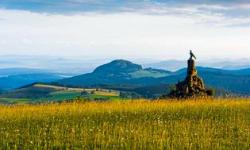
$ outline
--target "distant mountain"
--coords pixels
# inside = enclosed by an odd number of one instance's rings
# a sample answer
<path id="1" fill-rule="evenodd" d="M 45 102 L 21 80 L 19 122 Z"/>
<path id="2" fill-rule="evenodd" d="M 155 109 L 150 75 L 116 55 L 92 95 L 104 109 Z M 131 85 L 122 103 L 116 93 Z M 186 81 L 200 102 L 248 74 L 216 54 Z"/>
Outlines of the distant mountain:
<path id="1" fill-rule="evenodd" d="M 142 70 L 142 66 L 137 64 L 135 64 L 129 61 L 125 60 L 115 60 L 107 64 L 102 65 L 96 68 L 93 73 L 98 74 L 118 74 L 129 73 L 137 71 Z"/>
<path id="2" fill-rule="evenodd" d="M 143 69 L 142 66 L 125 60 L 116 60 L 101 66 L 97 68 L 94 72 L 70 78 L 59 80 L 58 84 L 67 86 L 86 87 L 101 87 L 122 90 L 135 91 L 140 94 L 146 96 L 144 95 L 150 96 L 163 94 L 163 91 L 167 92 L 171 86 L 180 81 L 184 79 L 186 75 L 186 69 L 184 68 L 174 72 L 166 71 L 165 70 L 149 68 Z M 250 69 L 232 70 L 228 70 L 218 69 L 203 67 L 197 67 L 198 72 L 205 82 L 206 86 L 216 89 L 219 91 L 223 91 L 241 95 L 250 95 Z"/>
<path id="3" fill-rule="evenodd" d="M 167 61 L 163 61 L 152 63 L 143 64 L 144 67 L 159 68 L 157 69 L 169 70 L 173 71 L 177 70 L 186 66 L 186 61 L 172 60 L 165 60 Z"/>
<path id="4" fill-rule="evenodd" d="M 64 79 L 57 82 L 60 84 L 74 86 L 102 86 L 106 85 L 115 86 L 119 86 L 123 87 L 130 86 L 137 87 L 135 86 L 148 85 L 151 81 L 153 85 L 153 81 L 157 78 L 164 77 L 170 75 L 171 72 L 162 70 L 149 68 L 145 69 L 143 69 L 141 65 L 138 65 L 128 61 L 124 60 L 116 60 L 109 63 L 102 65 L 98 67 L 91 73 L 86 74 L 70 78 Z"/>
<path id="5" fill-rule="evenodd" d="M 97 67 L 93 72 L 77 76 L 66 78 L 58 73 L 51 73 L 41 70 L 17 69 L 7 69 L 3 71 L 0 74 L 9 76 L 0 77 L 0 88 L 7 90 L 14 89 L 14 93 L 9 92 L 13 96 L 18 95 L 18 97 L 22 97 L 22 92 L 26 96 L 35 97 L 47 91 L 42 88 L 21 88 L 22 90 L 16 89 L 25 85 L 31 84 L 35 82 L 44 82 L 51 83 L 65 87 L 79 87 L 112 89 L 124 92 L 137 93 L 133 95 L 150 98 L 154 98 L 170 91 L 174 84 L 184 79 L 186 75 L 186 68 L 181 69 L 174 72 L 168 71 L 162 69 L 144 68 L 140 65 L 131 62 L 126 60 L 115 60 L 111 62 Z M 218 96 L 226 93 L 231 93 L 239 95 L 250 95 L 250 69 L 232 70 L 227 70 L 204 67 L 197 67 L 198 73 L 203 79 L 207 87 L 216 89 Z M 27 73 L 28 70 L 31 74 L 18 74 L 21 73 Z"/>
<path id="6" fill-rule="evenodd" d="M 54 71 L 46 70 L 42 69 L 30 68 L 0 68 L 0 91 L 3 90 L 9 90 L 21 87 L 22 86 L 36 82 L 51 82 L 55 81 L 65 78 L 73 77 L 71 73 L 58 73 Z"/>
<path id="7" fill-rule="evenodd" d="M 50 73 L 33 73 L 31 74 L 25 74 L 11 75 L 3 77 L 0 77 L 0 89 L 5 90 L 9 90 L 13 89 L 18 88 L 25 85 L 34 83 L 35 82 L 51 82 L 59 80 L 63 78 L 64 77 L 58 74 Z"/>
<path id="8" fill-rule="evenodd" d="M 210 60 L 200 61 L 198 62 L 200 66 L 205 66 L 211 68 L 218 68 L 224 70 L 237 70 L 241 69 L 250 68 L 250 59 L 238 59 L 234 60 L 226 59 L 212 59 Z M 154 68 L 165 69 L 169 70 L 174 71 L 178 70 L 186 66 L 186 61 L 178 60 L 164 60 L 166 61 L 153 62 L 149 63 L 145 63 L 144 62 L 143 67 L 150 67 Z"/>
<path id="9" fill-rule="evenodd" d="M 198 73 L 203 79 L 207 87 L 209 87 L 213 88 L 227 91 L 231 93 L 243 95 L 250 95 L 250 86 L 249 88 L 250 82 L 250 74 L 249 69 L 235 70 L 226 70 L 210 68 L 202 67 L 197 67 Z M 184 79 L 186 75 L 186 69 L 182 69 L 175 72 L 171 75 L 160 79 L 160 82 L 167 84 L 175 84 L 175 83 Z"/>
<path id="10" fill-rule="evenodd" d="M 50 71 L 40 69 L 26 68 L 0 68 L 0 77 L 5 77 L 14 75 L 27 74 L 36 74 L 43 73 L 47 73 Z"/>
<path id="11" fill-rule="evenodd" d="M 165 69 L 145 68 L 141 65 L 125 60 L 115 60 L 111 62 L 98 67 L 91 73 L 89 73 L 71 77 L 70 75 L 58 73 L 40 69 L 20 68 L 14 68 L 0 69 L 0 92 L 3 90 L 7 90 L 11 91 L 24 86 L 38 82 L 42 82 L 69 87 L 76 87 L 99 88 L 119 90 L 118 91 L 135 93 L 144 97 L 151 98 L 160 96 L 162 94 L 169 92 L 173 85 L 185 78 L 186 74 L 186 67 L 173 72 L 164 70 Z M 197 67 L 198 73 L 203 79 L 207 87 L 215 89 L 219 95 L 227 93 L 230 93 L 239 95 L 250 96 L 250 68 L 235 70 L 218 69 L 206 67 Z M 37 91 L 31 90 L 26 91 L 26 95 L 36 95 Z"/>

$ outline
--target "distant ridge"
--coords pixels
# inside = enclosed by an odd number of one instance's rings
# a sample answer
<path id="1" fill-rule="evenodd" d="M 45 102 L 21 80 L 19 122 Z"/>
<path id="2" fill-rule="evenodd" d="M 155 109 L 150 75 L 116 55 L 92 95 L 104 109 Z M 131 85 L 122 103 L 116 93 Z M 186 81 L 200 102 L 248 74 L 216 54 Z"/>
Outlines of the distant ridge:
<path id="1" fill-rule="evenodd" d="M 125 60 L 115 60 L 111 62 L 98 67 L 91 73 L 81 75 L 70 78 L 64 79 L 57 82 L 60 84 L 66 85 L 83 86 L 89 86 L 118 85 L 126 85 L 139 86 L 145 82 L 146 86 L 150 79 L 150 78 L 153 80 L 157 78 L 168 76 L 170 73 L 169 71 L 165 71 L 157 69 L 147 68 L 148 69 L 143 69 L 141 65 L 135 64 L 129 61 Z M 147 78 L 147 80 L 144 79 Z"/>
<path id="2" fill-rule="evenodd" d="M 31 84 L 35 82 L 47 82 L 47 83 L 55 81 L 64 78 L 61 75 L 53 73 L 32 73 L 30 74 L 26 74 L 12 75 L 4 77 L 0 77 L 0 89 L 5 90 L 9 90 L 17 88 L 24 86 L 28 84 Z"/>
<path id="3" fill-rule="evenodd" d="M 16 71 L 11 69 L 5 69 L 2 74 L 11 73 L 17 75 L 11 75 L 0 77 L 0 90 L 11 90 L 31 84 L 38 82 L 52 83 L 57 85 L 73 87 L 84 87 L 114 89 L 116 90 L 137 92 L 141 95 L 148 97 L 152 97 L 160 95 L 164 92 L 169 91 L 170 87 L 177 82 L 183 80 L 186 74 L 186 69 L 184 68 L 174 72 L 168 71 L 162 69 L 148 68 L 144 68 L 140 65 L 126 60 L 119 59 L 106 64 L 102 65 L 98 67 L 91 73 L 84 74 L 72 77 L 68 77 L 66 78 L 60 74 L 37 70 L 22 69 L 18 70 L 26 74 L 20 74 Z M 234 94 L 246 96 L 250 95 L 250 68 L 243 69 L 239 70 L 228 70 L 218 69 L 206 67 L 197 67 L 199 74 L 203 79 L 208 87 L 214 88 L 219 91 L 223 91 Z M 1 69 L 0 70 L 1 75 Z"/>
<path id="4" fill-rule="evenodd" d="M 29 68 L 0 68 L 0 77 L 12 76 L 13 75 L 28 74 L 36 74 L 43 73 L 47 73 L 51 72 L 51 71 L 39 69 Z"/>
<path id="5" fill-rule="evenodd" d="M 135 89 L 141 92 L 140 88 L 146 88 L 149 95 L 160 94 L 158 93 L 150 93 L 150 87 L 158 88 L 155 87 L 159 86 L 166 85 L 166 90 L 168 90 L 169 86 L 179 81 L 183 80 L 186 74 L 186 69 L 184 68 L 174 72 L 158 69 L 148 68 L 144 69 L 141 65 L 136 64 L 126 60 L 115 60 L 111 62 L 100 66 L 95 69 L 94 72 L 73 77 L 60 80 L 56 83 L 66 86 L 93 87 L 102 87 L 123 90 L 131 90 Z M 227 92 L 243 95 L 250 95 L 250 69 L 232 70 L 227 70 L 219 69 L 204 67 L 197 67 L 199 74 L 204 80 L 209 87 L 223 91 L 229 91 Z"/>

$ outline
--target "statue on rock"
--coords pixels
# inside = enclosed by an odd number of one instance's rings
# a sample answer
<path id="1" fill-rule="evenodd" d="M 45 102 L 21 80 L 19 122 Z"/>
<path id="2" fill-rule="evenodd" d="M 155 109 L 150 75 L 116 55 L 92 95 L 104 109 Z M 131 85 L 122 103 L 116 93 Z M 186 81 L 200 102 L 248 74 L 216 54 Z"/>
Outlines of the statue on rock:
<path id="1" fill-rule="evenodd" d="M 190 57 L 187 62 L 188 67 L 187 68 L 187 74 L 185 80 L 176 84 L 176 89 L 172 90 L 169 95 L 163 95 L 162 98 L 170 97 L 171 98 L 180 98 L 199 97 L 203 97 L 212 96 L 213 94 L 214 93 L 210 90 L 207 90 L 205 87 L 203 80 L 198 76 L 197 71 L 195 65 L 195 60 L 196 58 L 192 51 L 190 49 Z"/>
<path id="2" fill-rule="evenodd" d="M 195 60 L 196 58 L 196 57 L 193 53 L 191 49 L 190 51 L 190 59 L 194 58 Z"/>

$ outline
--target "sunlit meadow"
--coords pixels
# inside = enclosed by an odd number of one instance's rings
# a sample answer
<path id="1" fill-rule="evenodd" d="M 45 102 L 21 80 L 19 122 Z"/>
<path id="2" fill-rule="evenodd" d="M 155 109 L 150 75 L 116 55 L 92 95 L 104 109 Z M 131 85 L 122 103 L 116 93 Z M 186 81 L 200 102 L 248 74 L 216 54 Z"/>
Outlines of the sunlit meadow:
<path id="1" fill-rule="evenodd" d="M 180 101 L 150 101 L 146 100 L 124 101 L 102 102 L 78 102 L 55 104 L 29 105 L 11 105 L 0 106 L 0 149 L 50 149 L 54 148 L 65 149 L 250 149 L 250 101 L 242 99 L 218 100 L 202 100 Z"/>

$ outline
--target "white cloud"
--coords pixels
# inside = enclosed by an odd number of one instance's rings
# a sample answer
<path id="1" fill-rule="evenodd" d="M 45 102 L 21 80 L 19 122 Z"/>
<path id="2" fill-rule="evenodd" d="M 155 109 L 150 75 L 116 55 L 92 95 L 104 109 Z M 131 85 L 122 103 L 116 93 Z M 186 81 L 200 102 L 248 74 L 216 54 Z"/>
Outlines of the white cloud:
<path id="1" fill-rule="evenodd" d="M 176 15 L 176 13 L 163 15 L 151 15 L 136 13 L 95 14 L 95 13 L 90 14 L 60 15 L 52 15 L 36 13 L 26 11 L 0 10 L 0 16 L 2 16 L 2 20 L 0 20 L 0 55 L 12 54 L 23 55 L 48 55 L 68 57 L 97 58 L 146 58 L 169 59 L 179 58 L 182 59 L 187 57 L 187 51 L 193 48 L 199 58 L 222 58 L 227 57 L 231 58 L 235 57 L 239 58 L 243 57 L 250 56 L 250 36 L 249 38 L 250 31 L 248 27 L 239 27 L 231 28 L 226 26 L 241 23 L 249 23 L 250 19 L 229 19 L 219 14 L 214 14 L 204 13 L 198 14 L 190 8 L 184 8 L 187 10 L 178 10 L 193 12 L 191 15 Z"/>

